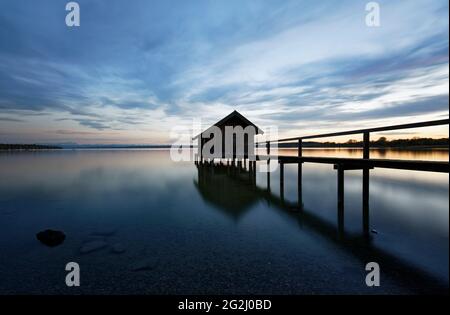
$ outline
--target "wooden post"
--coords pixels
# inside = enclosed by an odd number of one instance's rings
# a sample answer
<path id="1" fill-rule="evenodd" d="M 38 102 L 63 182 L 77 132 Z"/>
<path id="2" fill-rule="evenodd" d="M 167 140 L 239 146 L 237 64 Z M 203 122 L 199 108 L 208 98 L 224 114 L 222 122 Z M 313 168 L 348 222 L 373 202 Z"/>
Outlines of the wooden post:
<path id="1" fill-rule="evenodd" d="M 299 139 L 298 142 L 298 157 L 302 157 L 302 139 Z"/>
<path id="2" fill-rule="evenodd" d="M 302 191 L 302 163 L 298 163 L 298 206 L 300 210 L 303 208 Z"/>
<path id="3" fill-rule="evenodd" d="M 370 133 L 368 132 L 364 132 L 363 137 L 363 159 L 369 159 L 370 157 Z"/>
<path id="4" fill-rule="evenodd" d="M 370 223 L 369 216 L 369 181 L 370 171 L 367 167 L 367 169 L 363 169 L 363 193 L 362 191 L 363 199 L 362 197 L 363 203 L 363 234 L 366 236 L 370 235 L 369 234 Z"/>
<path id="5" fill-rule="evenodd" d="M 252 163 L 253 165 L 253 174 L 252 172 L 253 176 L 252 174 L 253 178 L 253 185 L 256 186 L 256 161 L 252 161 L 248 163 Z"/>
<path id="6" fill-rule="evenodd" d="M 284 200 L 284 163 L 280 161 L 280 197 L 283 202 Z"/>
<path id="7" fill-rule="evenodd" d="M 369 180 L 370 172 L 369 168 L 363 168 L 363 187 L 362 191 L 363 225 L 363 233 L 365 236 L 369 236 Z M 363 139 L 363 159 L 370 159 L 370 132 L 364 132 Z"/>
<path id="8" fill-rule="evenodd" d="M 199 135 L 199 139 L 198 137 L 199 141 L 198 145 L 200 152 L 200 162 L 203 163 L 202 145 L 202 135 Z"/>
<path id="9" fill-rule="evenodd" d="M 302 192 L 302 162 L 298 163 L 298 205 L 299 209 L 302 209 L 303 207 Z M 299 139 L 298 142 L 298 157 L 302 157 L 302 139 Z"/>
<path id="10" fill-rule="evenodd" d="M 267 156 L 268 154 L 267 163 L 267 189 L 270 193 L 271 188 L 270 187 L 270 142 L 268 141 L 266 142 Z"/>
<path id="11" fill-rule="evenodd" d="M 339 234 L 342 234 L 344 229 L 344 169 L 343 165 L 338 164 L 340 165 L 337 165 L 337 188 L 338 210 L 338 228 Z"/>

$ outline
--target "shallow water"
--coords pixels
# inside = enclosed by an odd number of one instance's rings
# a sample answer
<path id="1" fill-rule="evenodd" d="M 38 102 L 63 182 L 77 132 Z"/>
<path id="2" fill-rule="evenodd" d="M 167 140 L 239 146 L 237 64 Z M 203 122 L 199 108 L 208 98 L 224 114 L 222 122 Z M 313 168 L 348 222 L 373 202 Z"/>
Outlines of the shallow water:
<path id="1" fill-rule="evenodd" d="M 303 212 L 296 211 L 297 193 L 297 165 L 285 166 L 285 204 L 279 202 L 279 171 L 271 173 L 271 193 L 267 192 L 267 178 L 265 173 L 256 173 L 256 188 L 246 172 L 233 173 L 226 170 L 198 167 L 191 162 L 172 162 L 167 150 L 63 150 L 60 151 L 0 153 L 0 293 L 45 294 L 114 293 L 118 294 L 139 293 L 206 294 L 237 293 L 269 294 L 398 293 L 404 294 L 448 292 L 449 278 L 449 215 L 448 174 L 380 169 L 371 170 L 370 179 L 370 229 L 376 230 L 367 241 L 362 234 L 361 193 L 361 171 L 347 171 L 345 177 L 345 209 L 344 234 L 338 232 L 336 204 L 336 173 L 332 166 L 306 163 L 303 167 Z M 401 151 L 371 152 L 371 157 L 448 160 L 448 150 Z M 68 236 L 63 244 L 53 248 L 46 247 L 36 240 L 35 233 L 48 228 L 62 230 Z M 81 270 L 81 287 L 70 288 L 65 285 L 65 264 L 71 261 L 79 263 Z M 365 286 L 365 264 L 371 261 L 379 262 L 381 271 L 381 287 Z M 316 150 L 304 154 L 358 157 L 353 150 Z M 104 245 L 86 253 L 93 241 Z M 113 251 L 121 247 L 125 252 Z"/>

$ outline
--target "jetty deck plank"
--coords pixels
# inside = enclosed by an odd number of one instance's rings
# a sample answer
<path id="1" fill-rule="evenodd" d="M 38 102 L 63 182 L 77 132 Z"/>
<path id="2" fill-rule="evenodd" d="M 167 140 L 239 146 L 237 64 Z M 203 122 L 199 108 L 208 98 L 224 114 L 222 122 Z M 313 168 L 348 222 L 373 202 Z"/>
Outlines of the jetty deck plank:
<path id="1" fill-rule="evenodd" d="M 309 163 L 340 164 L 345 167 L 350 166 L 354 168 L 384 168 L 397 169 L 421 171 L 436 172 L 449 173 L 449 162 L 441 161 L 404 160 L 384 159 L 373 159 L 345 158 L 333 157 L 293 156 L 258 155 L 257 160 L 266 160 L 269 158 L 272 160 L 277 159 L 281 163 L 287 164 L 291 163 L 295 164 L 309 162 Z"/>

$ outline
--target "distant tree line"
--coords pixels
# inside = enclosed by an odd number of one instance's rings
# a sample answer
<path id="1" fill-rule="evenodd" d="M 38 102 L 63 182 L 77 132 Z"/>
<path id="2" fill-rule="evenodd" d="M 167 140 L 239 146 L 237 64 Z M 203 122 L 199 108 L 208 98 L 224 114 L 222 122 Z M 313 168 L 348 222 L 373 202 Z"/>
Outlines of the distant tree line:
<path id="1" fill-rule="evenodd" d="M 56 149 L 60 149 L 62 148 L 58 146 L 46 145 L 26 144 L 0 144 L 0 150 L 45 150 Z"/>
<path id="2" fill-rule="evenodd" d="M 449 147 L 449 138 L 442 138 L 438 139 L 430 138 L 422 138 L 416 137 L 409 139 L 399 139 L 389 140 L 385 137 L 380 137 L 379 139 L 374 141 L 370 141 L 371 147 L 413 147 Z M 303 142 L 304 147 L 363 147 L 363 142 L 357 140 L 351 139 L 344 143 L 328 142 Z M 287 148 L 292 147 L 297 147 L 297 142 L 293 143 L 280 143 L 278 147 L 283 147 Z"/>

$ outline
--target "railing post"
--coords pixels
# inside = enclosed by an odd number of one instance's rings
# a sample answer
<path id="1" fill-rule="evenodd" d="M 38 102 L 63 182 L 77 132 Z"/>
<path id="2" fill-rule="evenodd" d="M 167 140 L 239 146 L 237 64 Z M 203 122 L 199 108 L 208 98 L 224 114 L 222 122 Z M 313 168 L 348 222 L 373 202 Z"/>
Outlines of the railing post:
<path id="1" fill-rule="evenodd" d="M 298 157 L 302 157 L 302 139 L 299 139 L 298 142 Z"/>
<path id="2" fill-rule="evenodd" d="M 370 157 L 370 133 L 368 132 L 364 132 L 363 137 L 363 158 L 365 159 L 369 159 Z"/>

